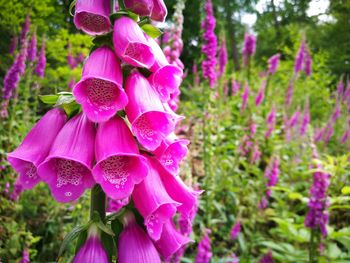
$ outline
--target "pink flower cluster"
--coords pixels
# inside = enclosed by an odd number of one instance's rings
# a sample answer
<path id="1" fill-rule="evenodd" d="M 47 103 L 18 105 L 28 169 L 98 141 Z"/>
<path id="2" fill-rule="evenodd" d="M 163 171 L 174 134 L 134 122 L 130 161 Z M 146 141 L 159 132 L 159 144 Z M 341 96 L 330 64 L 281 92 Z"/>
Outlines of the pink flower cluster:
<path id="1" fill-rule="evenodd" d="M 245 35 L 243 49 L 242 51 L 243 55 L 243 65 L 246 66 L 248 65 L 250 57 L 251 57 L 255 54 L 256 48 L 256 37 L 253 35 L 249 33 L 246 33 Z"/>
<path id="2" fill-rule="evenodd" d="M 182 13 L 185 6 L 184 1 L 178 1 L 175 7 L 175 11 L 173 17 L 174 20 L 171 26 L 165 33 L 163 36 L 163 44 L 165 45 L 163 49 L 165 55 L 169 63 L 182 69 L 183 71 L 184 66 L 180 58 L 183 48 L 182 34 L 183 28 L 184 18 Z M 170 99 L 167 101 L 172 110 L 176 111 L 178 107 L 178 104 L 180 100 L 180 92 L 181 94 L 179 87 L 175 91 L 170 94 Z M 183 79 L 185 76 L 183 74 Z"/>
<path id="3" fill-rule="evenodd" d="M 263 196 L 259 204 L 259 208 L 261 209 L 265 209 L 266 208 L 268 204 L 268 200 L 271 196 L 272 191 L 271 188 L 277 184 L 279 175 L 279 159 L 276 157 L 272 157 L 274 158 L 271 158 L 268 166 L 266 167 L 264 176 L 267 180 L 266 185 L 266 191 L 265 196 Z"/>
<path id="4" fill-rule="evenodd" d="M 330 182 L 330 174 L 326 173 L 327 172 L 322 171 L 322 165 L 319 163 L 310 168 L 318 169 L 313 174 L 313 183 L 310 189 L 310 198 L 308 204 L 309 210 L 305 218 L 304 223 L 306 227 L 313 229 L 319 229 L 324 237 L 326 237 L 328 233 L 326 227 L 328 223 L 329 219 L 329 214 L 327 210 L 329 206 L 329 201 L 327 197 L 327 192 Z M 313 156 L 317 161 L 318 155 L 315 148 Z"/>
<path id="5" fill-rule="evenodd" d="M 205 10 L 206 16 L 201 25 L 204 31 L 203 36 L 203 40 L 202 51 L 206 58 L 202 62 L 202 71 L 204 79 L 207 79 L 211 88 L 213 88 L 216 82 L 217 77 L 216 70 L 216 66 L 217 42 L 217 38 L 215 34 L 216 20 L 214 14 L 212 0 L 207 0 L 205 4 Z"/>
<path id="6" fill-rule="evenodd" d="M 165 261 L 169 261 L 175 253 L 190 242 L 189 238 L 178 231 L 172 219 L 177 212 L 182 218 L 192 220 L 195 213 L 200 192 L 189 188 L 179 176 L 179 163 L 186 155 L 189 141 L 177 137 L 174 133 L 175 127 L 183 117 L 172 111 L 168 103 L 170 94 L 180 87 L 182 79 L 182 69 L 169 63 L 159 45 L 142 30 L 136 21 L 126 16 L 121 16 L 114 21 L 113 30 L 113 38 L 114 50 L 107 46 L 101 46 L 94 50 L 86 60 L 80 80 L 73 89 L 74 96 L 82 108 L 82 112 L 69 119 L 63 110 L 55 108 L 47 112 L 28 134 L 19 147 L 8 155 L 8 161 L 19 174 L 19 181 L 25 189 L 30 189 L 41 181 L 47 182 L 53 197 L 60 202 L 70 202 L 76 200 L 84 194 L 85 190 L 99 184 L 109 199 L 120 200 L 121 206 L 132 199 L 134 206 L 142 216 L 147 234 L 133 219 L 133 215 L 129 215 L 119 239 L 118 255 L 120 263 L 129 262 L 131 258 L 136 262 L 160 262 L 160 254 Z M 104 34 L 111 31 L 110 10 L 109 1 L 99 0 L 88 1 L 77 0 L 74 21 L 78 28 L 92 35 Z M 103 247 L 93 230 L 87 240 L 76 256 L 74 262 L 107 262 Z M 162 20 L 160 10 L 165 7 L 162 0 L 152 0 L 153 8 L 150 17 Z M 148 11 L 138 6 L 138 1 L 125 1 L 125 5 L 135 12 Z M 150 73 L 145 76 L 139 68 L 146 68 Z M 133 69 L 123 72 L 123 68 L 126 64 Z"/>

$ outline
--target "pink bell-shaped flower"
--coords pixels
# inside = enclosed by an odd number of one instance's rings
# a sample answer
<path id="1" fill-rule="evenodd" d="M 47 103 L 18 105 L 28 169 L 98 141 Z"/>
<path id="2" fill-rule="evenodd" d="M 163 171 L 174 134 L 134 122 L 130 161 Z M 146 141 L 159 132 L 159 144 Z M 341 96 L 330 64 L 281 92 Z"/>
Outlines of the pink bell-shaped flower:
<path id="1" fill-rule="evenodd" d="M 157 170 L 158 173 L 169 196 L 176 202 L 181 203 L 177 208 L 180 213 L 188 217 L 192 215 L 197 206 L 198 196 L 204 191 L 196 191 L 189 188 L 182 180 L 179 176 L 175 176 L 166 171 L 157 161 L 153 162 L 154 166 Z"/>
<path id="2" fill-rule="evenodd" d="M 187 237 L 180 234 L 176 229 L 173 222 L 169 219 L 164 225 L 163 230 L 161 236 L 159 240 L 155 242 L 157 249 L 162 256 L 164 258 L 165 262 L 170 262 L 171 257 L 178 251 L 189 243 L 193 241 Z"/>
<path id="3" fill-rule="evenodd" d="M 123 219 L 124 223 L 124 228 L 119 237 L 118 246 L 118 263 L 129 263 L 131 262 L 136 263 L 161 263 L 159 255 L 153 243 L 147 234 L 143 230 L 136 222 L 134 216 L 131 212 L 127 212 Z"/>
<path id="4" fill-rule="evenodd" d="M 149 78 L 151 85 L 158 91 L 160 99 L 164 102 L 168 101 L 170 98 L 170 94 L 176 91 L 180 86 L 182 81 L 183 73 L 182 69 L 174 65 L 170 65 L 164 54 L 162 50 L 155 40 L 149 37 L 147 37 L 149 43 L 155 56 L 155 61 L 151 68 L 151 70 L 153 73 Z"/>
<path id="5" fill-rule="evenodd" d="M 149 45 L 145 35 L 137 23 L 133 19 L 124 16 L 116 20 L 114 24 L 113 41 L 115 51 L 118 57 L 124 62 L 136 67 L 142 67 L 149 68 L 153 65 L 155 58 L 152 49 Z"/>
<path id="6" fill-rule="evenodd" d="M 165 4 L 163 0 L 153 0 L 153 7 L 151 15 L 151 19 L 160 22 L 164 22 L 166 18 L 167 14 L 167 9 Z"/>
<path id="7" fill-rule="evenodd" d="M 131 10 L 134 13 L 139 15 L 140 16 L 150 16 L 153 8 L 153 0 L 123 0 L 124 4 L 126 8 Z"/>
<path id="8" fill-rule="evenodd" d="M 75 7 L 74 23 L 77 28 L 81 30 L 90 35 L 101 35 L 109 32 L 111 28 L 111 23 L 109 18 L 110 12 L 110 2 L 105 0 L 77 0 Z"/>
<path id="9" fill-rule="evenodd" d="M 58 134 L 52 146 L 50 153 L 46 159 L 38 168 L 39 175 L 48 185 L 54 198 L 60 202 L 69 202 L 77 199 L 83 194 L 86 188 L 91 188 L 95 183 L 90 170 L 94 160 L 94 150 L 95 130 L 94 125 L 85 115 L 81 113 L 68 121 Z"/>
<path id="10" fill-rule="evenodd" d="M 73 259 L 72 263 L 81 263 L 86 262 L 86 263 L 90 262 L 107 263 L 109 262 L 108 256 L 104 247 L 100 239 L 100 234 L 98 228 L 94 224 L 89 227 L 87 239 Z"/>
<path id="11" fill-rule="evenodd" d="M 132 125 L 132 131 L 142 145 L 149 150 L 155 150 L 170 133 L 174 131 L 175 126 L 179 119 L 176 115 L 165 111 L 157 93 L 149 83 L 147 79 L 137 71 L 135 71 L 130 74 L 126 80 L 125 87 L 129 99 L 129 103 L 126 107 L 126 112 L 128 119 Z"/>
<path id="12" fill-rule="evenodd" d="M 178 139 L 174 132 L 165 139 L 157 149 L 153 152 L 158 160 L 168 172 L 174 175 L 179 175 L 179 165 L 181 161 L 187 154 L 188 150 L 187 146 L 190 142 L 185 139 Z"/>
<path id="13" fill-rule="evenodd" d="M 129 101 L 122 87 L 122 72 L 117 58 L 112 50 L 105 46 L 97 49 L 91 54 L 84 66 L 81 80 L 75 85 L 73 92 L 77 102 L 81 104 L 85 113 L 90 120 L 96 122 L 106 121 L 114 115 L 119 110 L 123 109 Z"/>
<path id="14" fill-rule="evenodd" d="M 108 196 L 113 199 L 123 199 L 131 195 L 134 188 L 134 185 L 139 183 L 147 176 L 148 170 L 145 158 L 139 154 L 137 145 L 129 129 L 122 119 L 118 115 L 106 122 L 99 124 L 96 136 L 95 147 L 96 160 L 97 162 L 93 170 L 93 175 L 97 183 L 99 183 Z"/>
<path id="15" fill-rule="evenodd" d="M 154 163 L 152 159 L 147 157 L 149 164 L 149 172 L 147 176 L 140 184 L 136 185 L 134 191 L 132 195 L 135 206 L 140 213 L 144 218 L 144 222 L 148 232 L 149 236 L 154 240 L 158 240 L 161 235 L 164 223 L 169 219 L 173 217 L 176 211 L 176 206 L 181 205 L 172 199 L 171 199 L 165 189 Z"/>
<path id="16" fill-rule="evenodd" d="M 20 145 L 16 150 L 8 154 L 8 160 L 16 172 L 19 173 L 19 182 L 24 189 L 31 189 L 41 180 L 37 173 L 38 166 L 44 161 L 50 150 L 50 148 L 57 135 L 66 122 L 66 116 L 63 110 L 56 108 L 47 112 L 31 130 Z"/>

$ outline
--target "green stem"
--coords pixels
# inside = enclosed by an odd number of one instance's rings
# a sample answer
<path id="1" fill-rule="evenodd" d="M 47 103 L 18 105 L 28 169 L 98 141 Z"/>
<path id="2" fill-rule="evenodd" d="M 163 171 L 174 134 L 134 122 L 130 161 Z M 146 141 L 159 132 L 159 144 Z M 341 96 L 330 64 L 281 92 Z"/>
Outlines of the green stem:
<path id="1" fill-rule="evenodd" d="M 316 263 L 317 261 L 317 247 L 316 249 L 317 242 L 315 242 L 317 238 L 317 233 L 315 229 L 311 229 L 310 241 L 309 248 L 309 262 L 312 263 Z"/>
<path id="2" fill-rule="evenodd" d="M 105 216 L 106 206 L 106 196 L 101 187 L 97 184 L 92 188 L 91 193 L 90 212 L 90 219 L 92 219 L 95 211 L 99 214 L 101 219 L 104 220 Z"/>

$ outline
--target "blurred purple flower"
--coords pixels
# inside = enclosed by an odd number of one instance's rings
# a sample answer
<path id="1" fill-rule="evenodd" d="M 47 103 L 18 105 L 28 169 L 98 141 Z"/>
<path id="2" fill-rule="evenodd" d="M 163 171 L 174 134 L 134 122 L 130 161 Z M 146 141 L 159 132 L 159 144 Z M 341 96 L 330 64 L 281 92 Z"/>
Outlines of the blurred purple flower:
<path id="1" fill-rule="evenodd" d="M 272 75 L 276 72 L 280 59 L 280 56 L 282 56 L 278 53 L 269 58 L 268 63 L 268 73 Z"/>
<path id="2" fill-rule="evenodd" d="M 230 235 L 231 239 L 233 240 L 237 238 L 241 231 L 241 225 L 240 220 L 237 220 L 233 226 L 231 230 Z"/>
<path id="3" fill-rule="evenodd" d="M 302 39 L 299 49 L 296 55 L 294 66 L 294 72 L 297 73 L 301 71 L 302 69 L 303 64 L 305 57 L 305 41 L 306 40 Z"/>
<path id="4" fill-rule="evenodd" d="M 28 50 L 28 61 L 33 62 L 36 60 L 37 56 L 37 37 L 35 32 L 34 32 L 31 38 L 31 39 Z"/>
<path id="5" fill-rule="evenodd" d="M 30 24 L 31 24 L 30 20 L 30 16 L 28 15 L 27 14 L 25 21 L 22 26 L 22 29 L 20 35 L 20 42 L 22 46 L 25 41 L 29 32 L 30 28 Z"/>
<path id="6" fill-rule="evenodd" d="M 13 54 L 15 51 L 17 47 L 18 42 L 18 38 L 19 37 L 16 36 L 12 37 L 9 48 L 9 54 Z"/>
<path id="7" fill-rule="evenodd" d="M 35 74 L 36 74 L 41 78 L 43 78 L 45 73 L 46 63 L 45 46 L 45 41 L 43 37 L 41 48 L 40 51 L 37 65 L 35 70 Z"/>
<path id="8" fill-rule="evenodd" d="M 242 92 L 242 97 L 241 112 L 242 112 L 246 109 L 247 105 L 250 92 L 250 90 L 247 82 L 244 87 L 243 94 Z"/>
<path id="9" fill-rule="evenodd" d="M 29 263 L 30 261 L 30 257 L 28 248 L 25 248 L 22 253 L 22 258 L 19 263 Z"/>
<path id="10" fill-rule="evenodd" d="M 226 67 L 228 60 L 227 54 L 226 41 L 224 37 L 222 41 L 222 42 L 218 51 L 218 61 L 219 65 L 218 72 L 218 77 L 221 77 L 225 72 Z"/>
<path id="11" fill-rule="evenodd" d="M 201 25 L 204 31 L 203 36 L 204 43 L 202 46 L 202 51 L 205 56 L 205 58 L 202 63 L 202 73 L 204 78 L 208 80 L 211 88 L 213 88 L 216 82 L 216 68 L 217 38 L 215 32 L 216 20 L 214 16 L 212 1 L 211 0 L 207 0 L 205 4 L 205 10 L 206 16 Z"/>
<path id="12" fill-rule="evenodd" d="M 272 252 L 270 249 L 267 254 L 266 254 L 261 258 L 260 263 L 274 263 L 274 261 L 272 256 Z"/>
<path id="13" fill-rule="evenodd" d="M 312 167 L 318 169 L 313 174 L 313 183 L 310 189 L 310 196 L 308 204 L 309 210 L 305 218 L 304 225 L 309 228 L 314 229 L 319 228 L 323 236 L 326 237 L 327 235 L 327 228 L 326 228 L 329 219 L 329 215 L 327 210 L 329 206 L 329 202 L 327 196 L 327 192 L 330 182 L 330 174 L 327 173 L 321 170 L 323 168 L 319 162 L 317 165 Z"/>
<path id="14" fill-rule="evenodd" d="M 246 32 L 245 35 L 244 40 L 243 51 L 242 49 L 243 57 L 243 62 L 244 66 L 247 66 L 249 61 L 250 57 L 254 55 L 256 50 L 256 38 L 255 36 L 251 34 Z"/>
<path id="15" fill-rule="evenodd" d="M 213 254 L 212 255 L 211 244 L 210 239 L 208 235 L 210 232 L 210 230 L 206 230 L 206 232 L 200 241 L 198 245 L 198 248 L 195 260 L 195 263 L 209 263 Z"/>

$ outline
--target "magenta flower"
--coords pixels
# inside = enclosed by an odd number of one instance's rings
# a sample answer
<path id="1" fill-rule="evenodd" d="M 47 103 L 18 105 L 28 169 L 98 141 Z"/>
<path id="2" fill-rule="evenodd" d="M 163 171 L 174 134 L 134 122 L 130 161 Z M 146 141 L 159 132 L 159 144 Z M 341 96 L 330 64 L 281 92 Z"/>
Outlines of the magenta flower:
<path id="1" fill-rule="evenodd" d="M 228 60 L 227 54 L 226 41 L 227 40 L 223 39 L 220 47 L 218 51 L 218 61 L 219 65 L 218 72 L 218 77 L 221 77 L 225 71 Z"/>
<path id="2" fill-rule="evenodd" d="M 234 79 L 232 79 L 231 88 L 231 92 L 233 96 L 237 94 L 240 89 L 240 83 Z"/>
<path id="3" fill-rule="evenodd" d="M 93 225 L 89 227 L 87 238 L 85 242 L 80 248 L 78 252 L 75 256 L 72 262 L 73 263 L 91 262 L 108 263 L 109 261 L 107 253 L 102 243 L 100 238 L 100 234 L 98 229 L 97 226 Z"/>
<path id="4" fill-rule="evenodd" d="M 329 215 L 327 210 L 329 206 L 329 202 L 327 198 L 327 194 L 328 188 L 330 184 L 330 174 L 323 171 L 321 171 L 322 167 L 320 163 L 315 168 L 319 170 L 313 173 L 313 183 L 310 189 L 310 198 L 308 204 L 309 210 L 305 218 L 304 225 L 309 228 L 314 229 L 319 228 L 323 236 L 326 237 L 328 233 L 326 228 L 329 219 Z M 317 158 L 317 152 L 315 152 L 313 157 Z"/>
<path id="5" fill-rule="evenodd" d="M 199 196 L 203 191 L 196 191 L 188 187 L 182 180 L 179 176 L 175 176 L 169 173 L 156 161 L 152 161 L 152 166 L 156 169 L 159 175 L 167 192 L 172 199 L 177 202 L 180 203 L 177 207 L 177 211 L 181 214 L 189 218 L 193 216 L 194 211 L 196 210 Z"/>
<path id="6" fill-rule="evenodd" d="M 268 63 L 268 73 L 272 75 L 276 72 L 280 59 L 280 56 L 282 56 L 278 53 L 269 58 Z"/>
<path id="7" fill-rule="evenodd" d="M 144 33 L 136 22 L 130 18 L 126 17 L 122 17 L 114 22 L 113 40 L 114 48 L 117 55 L 121 60 L 133 66 L 138 67 L 144 67 L 149 69 L 153 64 L 155 60 L 155 57 L 151 48 Z"/>
<path id="8" fill-rule="evenodd" d="M 20 43 L 22 46 L 25 41 L 26 41 L 28 33 L 29 33 L 30 29 L 30 23 L 31 25 L 30 17 L 31 16 L 27 15 L 25 21 L 22 25 L 22 27 L 20 35 Z"/>
<path id="9" fill-rule="evenodd" d="M 255 103 L 257 107 L 259 107 L 263 101 L 265 93 L 266 83 L 266 79 L 264 79 L 260 87 L 257 95 L 255 99 Z"/>
<path id="10" fill-rule="evenodd" d="M 279 175 L 279 159 L 275 157 L 276 158 L 271 159 L 269 164 L 266 169 L 264 175 L 268 180 L 266 184 L 267 189 L 266 191 L 266 195 L 267 197 L 271 197 L 271 187 L 275 186 L 277 184 Z"/>
<path id="11" fill-rule="evenodd" d="M 263 210 L 267 208 L 268 202 L 267 198 L 265 197 L 267 196 L 263 196 L 261 200 L 258 205 L 259 210 Z"/>
<path id="12" fill-rule="evenodd" d="M 115 199 L 108 198 L 106 212 L 115 213 L 119 212 L 122 208 L 129 204 L 130 200 L 130 197 L 127 197 L 127 198 L 115 200 Z"/>
<path id="13" fill-rule="evenodd" d="M 247 105 L 250 92 L 249 87 L 247 82 L 244 87 L 244 89 L 242 95 L 242 99 L 241 110 L 242 112 L 246 109 Z"/>
<path id="14" fill-rule="evenodd" d="M 241 225 L 240 220 L 236 220 L 236 221 L 231 230 L 231 231 L 230 235 L 232 240 L 236 239 L 240 233 L 241 231 Z"/>
<path id="15" fill-rule="evenodd" d="M 150 16 L 153 8 L 153 1 L 151 0 L 123 0 L 124 4 L 126 8 L 131 10 L 132 12 L 137 14 L 140 16 Z"/>
<path id="16" fill-rule="evenodd" d="M 170 220 L 168 220 L 164 225 L 162 233 L 160 239 L 155 242 L 157 249 L 162 256 L 165 261 L 166 262 L 170 262 L 171 257 L 184 247 L 189 243 L 192 242 L 188 237 L 184 236 L 177 231 L 176 230 L 174 223 Z"/>
<path id="17" fill-rule="evenodd" d="M 202 72 L 204 79 L 208 80 L 211 88 L 213 88 L 216 82 L 217 75 L 216 74 L 216 64 L 217 42 L 217 38 L 215 34 L 216 20 L 214 15 L 212 1 L 210 0 L 206 0 L 205 7 L 205 11 L 206 17 L 202 22 L 201 26 L 204 32 L 203 35 L 203 40 L 202 51 L 206 58 L 202 62 Z"/>
<path id="18" fill-rule="evenodd" d="M 91 174 L 91 170 L 94 159 L 94 150 L 95 130 L 94 125 L 85 115 L 81 113 L 68 121 L 58 134 L 45 161 L 38 167 L 38 173 L 42 180 L 45 181 L 48 185 L 54 198 L 60 202 L 69 202 L 78 199 L 84 192 L 86 188 L 91 188 L 95 183 Z"/>
<path id="19" fill-rule="evenodd" d="M 348 140 L 350 136 L 350 129 L 346 129 L 342 135 L 340 139 L 340 143 L 343 144 L 345 144 Z"/>
<path id="20" fill-rule="evenodd" d="M 299 120 L 301 114 L 299 110 L 295 111 L 291 117 L 288 122 L 288 127 L 292 128 L 298 124 Z"/>
<path id="21" fill-rule="evenodd" d="M 179 175 L 179 164 L 187 154 L 188 150 L 187 146 L 190 142 L 188 140 L 182 139 L 177 138 L 173 132 L 165 139 L 157 149 L 153 152 L 158 160 L 168 172 L 174 175 Z"/>
<path id="22" fill-rule="evenodd" d="M 208 229 L 200 241 L 198 245 L 198 248 L 197 253 L 195 259 L 195 263 L 209 263 L 213 254 L 212 255 L 211 244 L 210 239 L 208 235 L 209 230 Z"/>
<path id="23" fill-rule="evenodd" d="M 71 43 L 68 43 L 68 49 L 67 62 L 71 69 L 74 69 L 77 65 L 78 63 L 74 57 L 72 53 L 72 48 Z"/>
<path id="24" fill-rule="evenodd" d="M 24 190 L 22 183 L 20 182 L 20 178 L 17 178 L 16 182 L 14 183 L 13 190 L 10 196 L 10 199 L 13 201 L 17 201 L 20 196 L 20 195 Z"/>
<path id="25" fill-rule="evenodd" d="M 16 57 L 12 65 L 6 74 L 4 78 L 4 82 L 2 90 L 2 98 L 5 100 L 9 100 L 13 94 L 14 91 L 16 91 L 18 85 L 20 80 L 21 75 L 24 73 L 26 65 L 25 63 L 27 58 L 28 51 L 27 50 L 27 42 L 26 39 L 23 43 L 19 53 Z"/>
<path id="26" fill-rule="evenodd" d="M 160 22 L 164 22 L 167 15 L 167 10 L 166 5 L 165 5 L 163 0 L 153 0 L 153 8 L 151 14 L 151 19 Z"/>
<path id="27" fill-rule="evenodd" d="M 272 256 L 272 252 L 270 249 L 267 254 L 266 254 L 260 259 L 260 263 L 274 263 L 274 261 Z"/>
<path id="28" fill-rule="evenodd" d="M 45 45 L 45 41 L 44 38 L 43 38 L 40 51 L 38 58 L 38 60 L 37 65 L 34 72 L 41 78 L 43 78 L 45 73 L 46 63 Z"/>
<path id="29" fill-rule="evenodd" d="M 19 182 L 23 187 L 25 189 L 32 189 L 40 180 L 37 171 L 38 166 L 44 161 L 50 150 L 50 148 L 57 135 L 65 123 L 66 119 L 65 113 L 59 109 L 52 109 L 45 114 L 40 120 L 31 130 L 17 149 L 10 153 L 8 153 L 8 161 L 17 173 L 19 173 Z"/>
<path id="30" fill-rule="evenodd" d="M 85 113 L 90 120 L 96 122 L 106 121 L 114 115 L 119 110 L 123 109 L 128 104 L 128 99 L 122 87 L 122 72 L 117 58 L 112 50 L 105 46 L 97 49 L 93 52 L 87 60 L 84 66 L 81 80 L 76 85 L 74 88 L 73 93 L 76 98 L 77 102 L 81 104 Z"/>
<path id="31" fill-rule="evenodd" d="M 28 51 L 28 61 L 32 62 L 36 60 L 37 56 L 37 38 L 36 33 L 33 33 L 29 46 Z"/>
<path id="32" fill-rule="evenodd" d="M 334 123 L 338 120 L 341 115 L 341 106 L 340 102 L 336 102 L 338 103 L 335 106 L 335 108 L 333 112 L 331 117 L 331 121 Z"/>
<path id="33" fill-rule="evenodd" d="M 160 239 L 164 223 L 173 217 L 176 211 L 176 207 L 180 205 L 170 197 L 165 188 L 155 165 L 155 161 L 148 157 L 147 158 L 149 166 L 149 172 L 147 176 L 140 184 L 136 185 L 132 195 L 133 200 L 135 206 L 142 216 L 143 216 L 145 225 L 148 233 L 151 238 L 156 241 Z"/>
<path id="34" fill-rule="evenodd" d="M 30 261 L 29 249 L 27 248 L 25 248 L 22 253 L 22 258 L 19 263 L 29 263 Z"/>
<path id="35" fill-rule="evenodd" d="M 147 37 L 149 45 L 151 46 L 153 53 L 155 57 L 155 63 L 152 65 L 151 70 L 153 73 L 149 78 L 151 85 L 158 91 L 160 99 L 164 102 L 168 101 L 170 98 L 170 94 L 176 92 L 182 82 L 182 78 L 183 74 L 182 69 L 176 66 L 169 64 L 162 50 L 159 46 L 154 39 Z"/>
<path id="36" fill-rule="evenodd" d="M 310 114 L 309 107 L 307 104 L 304 109 L 303 115 L 300 126 L 300 134 L 301 136 L 305 135 L 306 132 L 309 124 L 310 122 Z"/>
<path id="37" fill-rule="evenodd" d="M 101 35 L 106 33 L 110 31 L 111 27 L 111 23 L 109 18 L 110 12 L 110 2 L 103 0 L 77 0 L 75 7 L 74 23 L 77 28 L 81 30 L 90 35 Z"/>
<path id="38" fill-rule="evenodd" d="M 232 253 L 231 258 L 232 256 L 232 260 L 228 263 L 239 263 L 239 259 L 235 253 Z"/>
<path id="39" fill-rule="evenodd" d="M 292 81 L 290 81 L 288 85 L 287 94 L 286 92 L 285 102 L 286 106 L 289 106 L 291 104 L 293 96 L 294 90 L 294 82 Z"/>
<path id="40" fill-rule="evenodd" d="M 18 42 L 18 38 L 19 37 L 15 36 L 11 38 L 11 40 L 9 48 L 9 54 L 13 54 L 15 51 L 17 47 Z"/>
<path id="41" fill-rule="evenodd" d="M 129 99 L 129 103 L 126 107 L 126 112 L 128 119 L 131 123 L 133 132 L 142 146 L 152 151 L 159 147 L 162 142 L 170 133 L 174 131 L 176 123 L 179 121 L 179 117 L 165 110 L 163 105 L 161 102 L 157 93 L 149 83 L 147 79 L 137 71 L 135 71 L 130 74 L 126 80 L 125 87 Z"/>
<path id="42" fill-rule="evenodd" d="M 153 243 L 147 234 L 143 230 L 136 222 L 133 214 L 129 213 L 124 216 L 124 228 L 119 237 L 118 244 L 118 263 L 129 263 L 132 258 L 132 262 L 139 263 L 161 263 L 159 255 Z"/>
<path id="43" fill-rule="evenodd" d="M 300 45 L 299 49 L 296 55 L 294 66 L 294 72 L 297 73 L 301 71 L 303 66 L 303 63 L 305 59 L 305 50 L 306 46 L 305 41 L 303 38 L 302 41 Z"/>
<path id="44" fill-rule="evenodd" d="M 140 183 L 147 175 L 148 169 L 144 158 L 139 153 L 137 145 L 129 129 L 122 119 L 118 115 L 106 122 L 100 123 L 97 130 L 95 145 L 96 164 L 93 170 L 93 175 L 96 182 L 100 184 L 107 196 L 113 199 L 124 199 L 131 195 L 134 188 L 134 185 Z"/>
<path id="45" fill-rule="evenodd" d="M 312 72 L 312 59 L 310 53 L 308 49 L 305 49 L 304 67 L 305 74 L 308 76 L 310 76 Z"/>
<path id="46" fill-rule="evenodd" d="M 271 110 L 268 114 L 266 119 L 267 127 L 268 128 L 265 134 L 265 138 L 267 139 L 271 136 L 273 131 L 275 127 L 276 121 L 276 109 L 274 105 Z"/>
<path id="47" fill-rule="evenodd" d="M 246 67 L 248 64 L 248 60 L 249 62 L 250 57 L 254 55 L 256 50 L 256 38 L 255 36 L 251 34 L 246 32 L 245 35 L 244 40 L 243 51 L 242 49 L 243 57 L 243 63 Z"/>

